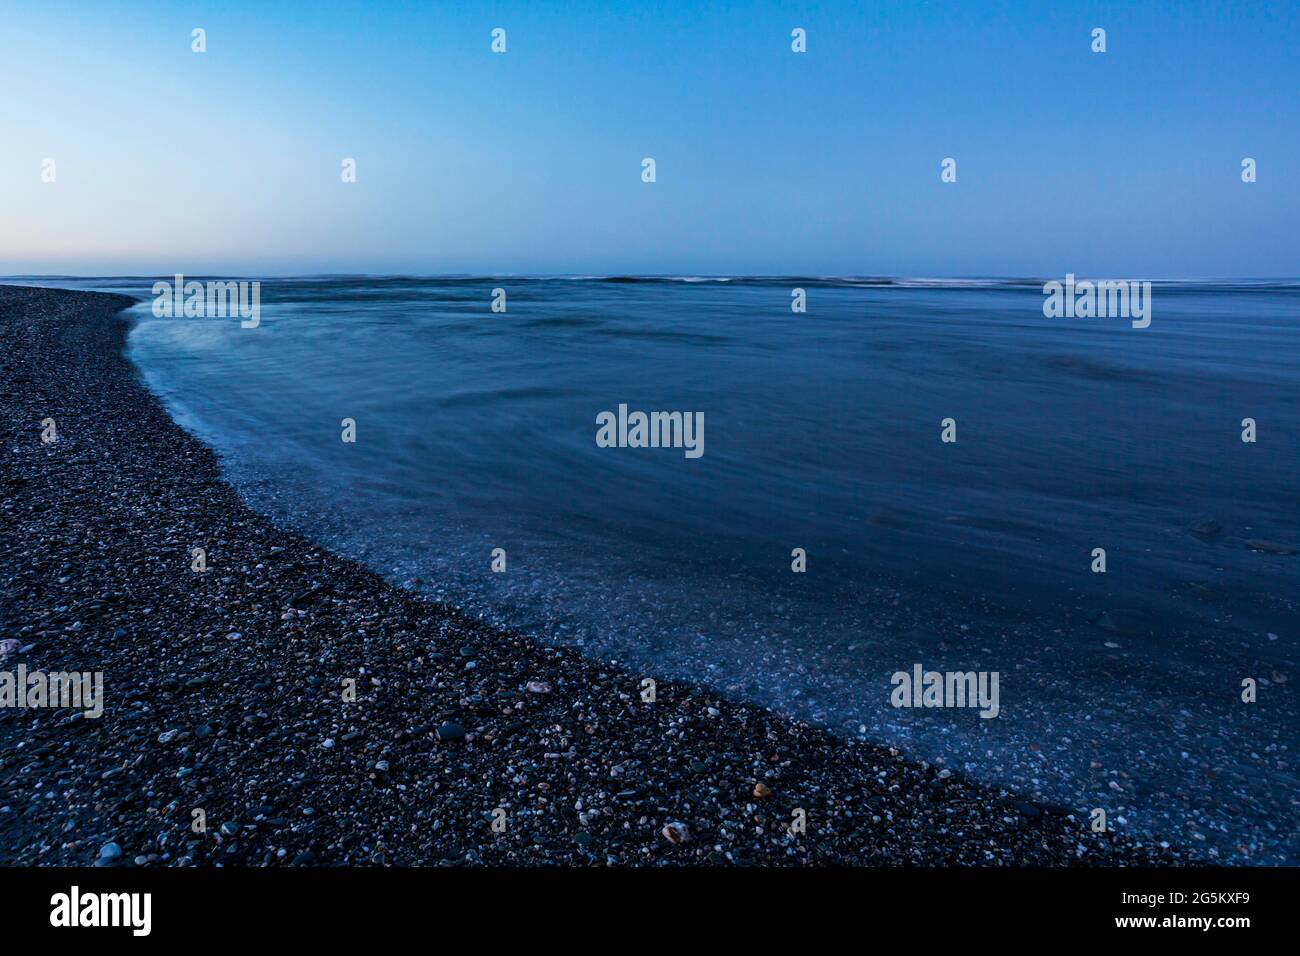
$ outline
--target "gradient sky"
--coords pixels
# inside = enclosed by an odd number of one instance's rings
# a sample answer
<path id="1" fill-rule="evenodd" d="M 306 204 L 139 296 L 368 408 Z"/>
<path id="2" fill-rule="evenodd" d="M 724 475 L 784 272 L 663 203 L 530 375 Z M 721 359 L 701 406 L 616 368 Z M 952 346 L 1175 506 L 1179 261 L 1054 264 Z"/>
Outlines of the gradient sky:
<path id="1" fill-rule="evenodd" d="M 1007 2 L 899 3 L 532 3 L 0 2 L 0 273 L 153 274 L 350 272 L 1079 275 L 1149 277 L 1300 276 L 1300 4 Z M 940 160 L 958 159 L 958 183 L 940 183 Z M 358 183 L 340 182 L 341 158 L 357 158 Z M 641 157 L 657 159 L 658 183 L 641 183 Z M 190 53 L 190 30 L 207 29 L 208 53 Z M 1107 29 L 1108 53 L 1090 53 L 1090 30 Z M 790 30 L 808 30 L 808 53 L 791 53 Z M 508 53 L 490 52 L 492 28 L 508 30 Z M 1240 182 L 1244 156 L 1258 160 L 1258 183 Z M 57 183 L 40 182 L 41 160 L 57 160 Z"/>

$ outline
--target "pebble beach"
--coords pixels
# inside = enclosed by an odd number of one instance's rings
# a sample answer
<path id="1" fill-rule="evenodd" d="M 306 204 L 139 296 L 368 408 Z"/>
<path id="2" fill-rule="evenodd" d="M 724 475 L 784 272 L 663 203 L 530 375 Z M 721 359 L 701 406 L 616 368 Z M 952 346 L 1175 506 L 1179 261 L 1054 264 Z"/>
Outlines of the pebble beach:
<path id="1" fill-rule="evenodd" d="M 172 420 L 124 354 L 127 296 L 0 286 L 0 511 L 0 670 L 103 672 L 103 714 L 95 719 L 69 709 L 0 709 L 0 865 L 131 866 L 537 865 L 1148 866 L 1198 862 L 1181 846 L 1091 831 L 1079 815 L 766 709 L 496 628 L 390 582 L 251 511 L 223 478 L 216 455 Z M 204 550 L 206 571 L 191 570 L 193 549 Z M 41 441 L 46 419 L 55 421 L 57 441 Z M 656 681 L 653 702 L 642 698 L 646 678 Z"/>

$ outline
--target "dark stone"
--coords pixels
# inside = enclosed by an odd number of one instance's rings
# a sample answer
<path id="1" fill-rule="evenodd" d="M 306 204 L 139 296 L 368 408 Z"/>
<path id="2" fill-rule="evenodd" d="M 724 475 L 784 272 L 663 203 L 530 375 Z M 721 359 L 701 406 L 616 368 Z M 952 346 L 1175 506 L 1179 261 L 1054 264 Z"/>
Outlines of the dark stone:
<path id="1" fill-rule="evenodd" d="M 438 725 L 437 732 L 439 739 L 446 741 L 452 741 L 464 739 L 467 733 L 466 729 L 459 724 L 452 721 L 445 721 Z"/>

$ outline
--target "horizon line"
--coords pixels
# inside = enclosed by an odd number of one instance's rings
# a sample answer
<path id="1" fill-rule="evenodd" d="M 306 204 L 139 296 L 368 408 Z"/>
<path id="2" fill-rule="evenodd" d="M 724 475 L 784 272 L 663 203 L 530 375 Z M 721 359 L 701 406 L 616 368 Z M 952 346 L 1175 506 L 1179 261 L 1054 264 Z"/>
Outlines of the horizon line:
<path id="1" fill-rule="evenodd" d="M 289 279 L 466 279 L 473 280 L 519 278 L 526 279 L 609 280 L 628 279 L 663 279 L 721 281 L 738 279 L 838 281 L 870 281 L 891 280 L 953 282 L 963 281 L 1014 282 L 1052 281 L 1060 277 L 1053 275 L 926 275 L 892 274 L 737 273 L 654 273 L 648 272 L 570 273 L 514 272 L 488 273 L 465 272 L 445 273 L 398 272 L 300 272 L 281 273 L 183 272 L 179 273 L 22 273 L 0 274 L 0 279 L 126 279 L 159 280 L 180 275 L 195 278 L 216 278 L 262 280 Z M 1124 277 L 1123 281 L 1227 283 L 1268 282 L 1300 282 L 1300 275 L 1287 276 L 1167 276 L 1144 278 Z M 1086 273 L 1066 273 L 1087 281 L 1101 277 Z M 1106 275 L 1112 281 L 1119 277 Z"/>

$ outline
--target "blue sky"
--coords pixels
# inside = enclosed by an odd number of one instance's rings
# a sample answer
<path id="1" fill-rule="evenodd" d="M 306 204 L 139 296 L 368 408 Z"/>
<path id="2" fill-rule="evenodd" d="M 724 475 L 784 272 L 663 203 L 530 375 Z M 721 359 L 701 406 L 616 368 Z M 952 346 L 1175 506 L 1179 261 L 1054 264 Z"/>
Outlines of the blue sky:
<path id="1" fill-rule="evenodd" d="M 996 275 L 1103 275 L 1141 277 L 1300 276 L 1300 4 L 1158 3 L 648 3 L 87 3 L 0 3 L 0 272 L 131 273 L 459 272 Z M 1257 159 L 1258 183 L 1241 183 L 1240 161 Z M 942 158 L 958 160 L 957 183 L 940 182 Z M 192 28 L 207 30 L 208 53 L 190 52 Z M 808 53 L 790 51 L 792 28 L 807 29 Z M 358 182 L 340 182 L 342 158 L 357 159 Z M 490 52 L 492 28 L 507 30 L 507 54 Z M 1107 53 L 1090 52 L 1092 28 L 1107 29 Z M 658 182 L 641 183 L 641 159 L 655 157 Z M 42 159 L 56 160 L 56 183 L 40 182 Z"/>

